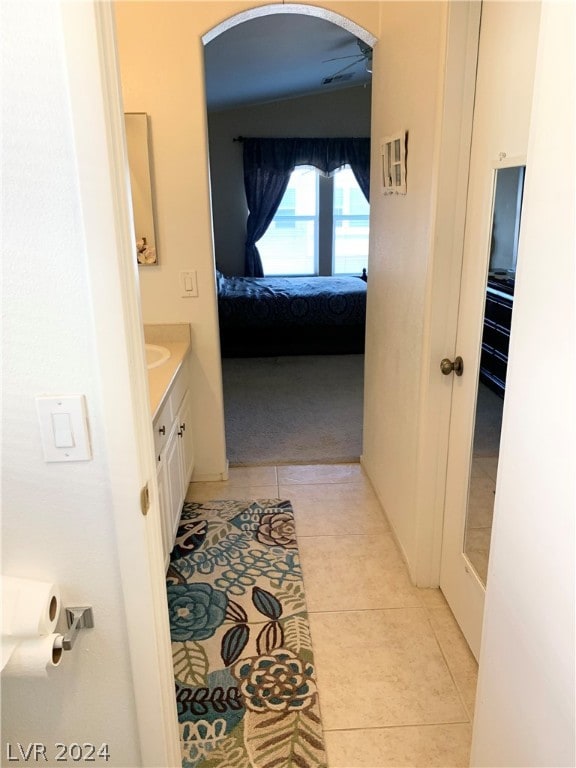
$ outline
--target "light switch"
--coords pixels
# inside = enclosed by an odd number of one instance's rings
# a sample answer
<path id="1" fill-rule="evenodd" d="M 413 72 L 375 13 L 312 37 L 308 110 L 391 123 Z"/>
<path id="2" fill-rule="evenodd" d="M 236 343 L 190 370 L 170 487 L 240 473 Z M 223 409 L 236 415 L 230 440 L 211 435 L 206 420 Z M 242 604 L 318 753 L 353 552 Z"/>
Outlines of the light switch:
<path id="1" fill-rule="evenodd" d="M 197 275 L 196 271 L 180 271 L 180 279 L 181 297 L 185 298 L 198 296 L 198 292 Z"/>
<path id="2" fill-rule="evenodd" d="M 54 437 L 54 443 L 57 448 L 70 448 L 74 446 L 74 441 L 71 422 L 69 413 L 52 413 L 52 417 Z"/>
<path id="3" fill-rule="evenodd" d="M 45 462 L 60 462 L 90 460 L 92 458 L 85 399 L 83 395 L 68 395 L 64 396 L 44 396 L 36 398 L 37 409 L 39 420 Z"/>

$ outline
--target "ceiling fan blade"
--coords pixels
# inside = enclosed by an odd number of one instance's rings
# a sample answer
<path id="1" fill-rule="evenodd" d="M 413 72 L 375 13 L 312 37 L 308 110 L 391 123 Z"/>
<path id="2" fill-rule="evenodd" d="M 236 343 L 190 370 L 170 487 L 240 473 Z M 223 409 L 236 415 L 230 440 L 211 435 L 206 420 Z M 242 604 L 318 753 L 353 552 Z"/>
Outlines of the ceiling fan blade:
<path id="1" fill-rule="evenodd" d="M 359 58 L 357 61 L 351 63 L 342 68 L 333 74 L 331 77 L 335 77 L 354 67 L 359 63 L 364 60 L 364 57 Z"/>

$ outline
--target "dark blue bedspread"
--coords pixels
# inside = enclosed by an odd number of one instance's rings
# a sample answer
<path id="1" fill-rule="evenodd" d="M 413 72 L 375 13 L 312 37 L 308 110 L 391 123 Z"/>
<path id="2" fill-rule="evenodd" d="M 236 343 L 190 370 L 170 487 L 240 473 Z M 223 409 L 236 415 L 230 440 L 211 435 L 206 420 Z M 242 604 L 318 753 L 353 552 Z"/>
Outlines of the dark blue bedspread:
<path id="1" fill-rule="evenodd" d="M 261 328 L 305 326 L 363 326 L 365 322 L 366 304 L 366 282 L 356 277 L 316 277 L 273 278 L 220 277 L 218 283 L 218 297 L 220 324 L 221 328 L 244 327 Z"/>

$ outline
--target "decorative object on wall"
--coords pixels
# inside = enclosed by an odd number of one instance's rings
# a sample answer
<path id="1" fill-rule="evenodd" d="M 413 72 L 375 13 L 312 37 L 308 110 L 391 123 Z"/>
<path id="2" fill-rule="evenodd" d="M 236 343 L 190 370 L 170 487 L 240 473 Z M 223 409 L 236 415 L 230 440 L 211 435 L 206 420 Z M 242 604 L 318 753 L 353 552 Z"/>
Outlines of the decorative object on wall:
<path id="1" fill-rule="evenodd" d="M 406 155 L 407 131 L 400 131 L 390 136 L 381 139 L 382 170 L 382 186 L 384 194 L 398 194 L 405 195 L 407 191 L 406 186 Z"/>
<path id="2" fill-rule="evenodd" d="M 137 260 L 140 265 L 148 265 L 157 263 L 157 258 L 156 249 L 148 245 L 146 236 L 136 240 Z"/>
<path id="3" fill-rule="evenodd" d="M 255 501 L 218 501 L 185 503 L 167 577 L 168 599 L 183 765 L 192 768 L 246 768 L 250 766 L 298 766 L 302 768 L 327 768 L 303 585 L 296 540 L 294 516 L 289 500 L 267 499 Z"/>
<path id="4" fill-rule="evenodd" d="M 136 257 L 139 265 L 153 265 L 159 263 L 156 248 L 155 223 L 152 188 L 149 137 L 149 119 L 147 113 L 125 113 L 125 124 L 130 176 L 136 246 Z"/>

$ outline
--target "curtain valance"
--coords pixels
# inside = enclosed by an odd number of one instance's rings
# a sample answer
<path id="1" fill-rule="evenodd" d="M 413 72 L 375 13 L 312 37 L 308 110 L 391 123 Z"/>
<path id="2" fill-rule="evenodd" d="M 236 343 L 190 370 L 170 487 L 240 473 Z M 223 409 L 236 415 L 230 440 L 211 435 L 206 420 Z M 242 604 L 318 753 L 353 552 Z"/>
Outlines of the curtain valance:
<path id="1" fill-rule="evenodd" d="M 311 165 L 328 174 L 346 165 L 350 165 L 367 200 L 369 200 L 370 138 L 243 138 L 244 173 L 250 173 L 257 169 L 280 172 L 292 171 L 297 165 Z"/>

